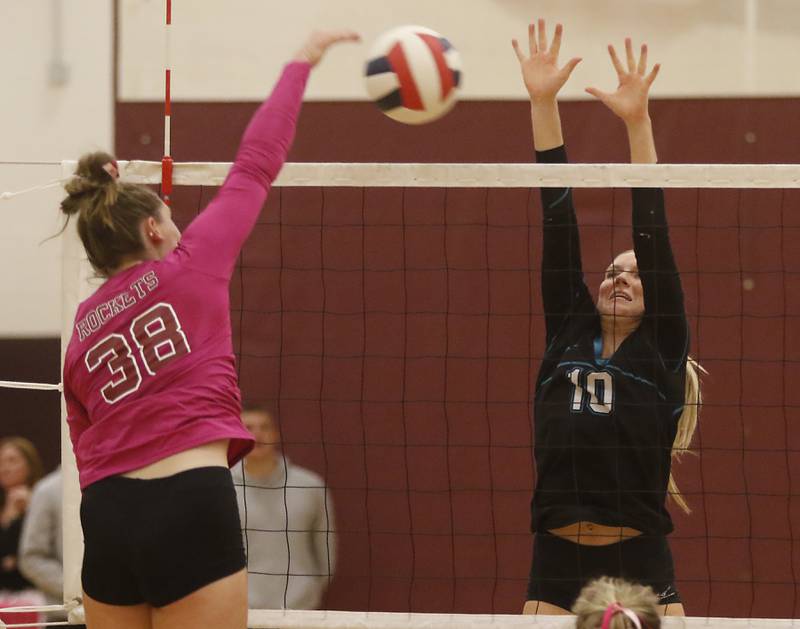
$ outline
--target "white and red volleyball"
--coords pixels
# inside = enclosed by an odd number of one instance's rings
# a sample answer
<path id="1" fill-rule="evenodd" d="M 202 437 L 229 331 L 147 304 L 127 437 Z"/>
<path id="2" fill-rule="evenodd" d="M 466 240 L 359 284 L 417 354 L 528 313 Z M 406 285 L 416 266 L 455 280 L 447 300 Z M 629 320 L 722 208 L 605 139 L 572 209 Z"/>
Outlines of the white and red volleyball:
<path id="1" fill-rule="evenodd" d="M 381 111 L 394 120 L 408 124 L 420 124 L 433 121 L 448 112 L 456 104 L 461 78 L 461 63 L 459 54 L 446 38 L 429 28 L 409 25 L 395 28 L 381 35 L 371 49 L 365 71 L 366 88 L 369 95 Z"/>

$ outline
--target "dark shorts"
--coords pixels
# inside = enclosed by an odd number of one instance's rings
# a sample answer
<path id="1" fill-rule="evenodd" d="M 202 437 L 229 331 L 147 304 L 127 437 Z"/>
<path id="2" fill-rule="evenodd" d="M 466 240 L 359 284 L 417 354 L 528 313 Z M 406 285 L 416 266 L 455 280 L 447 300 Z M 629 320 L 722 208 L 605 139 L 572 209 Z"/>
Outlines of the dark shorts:
<path id="1" fill-rule="evenodd" d="M 158 607 L 170 604 L 202 587 L 239 571 L 246 566 L 237 501 L 230 471 L 222 467 L 204 467 L 153 480 L 144 480 L 115 476 L 97 482 L 84 489 L 80 506 L 85 548 L 82 571 L 82 586 L 87 595 L 100 602 L 113 605 L 133 605 L 145 603 Z"/>
<path id="2" fill-rule="evenodd" d="M 651 587 L 659 598 L 659 604 L 665 605 L 682 602 L 674 583 L 674 565 L 666 537 L 642 535 L 614 544 L 603 546 L 591 546 L 578 544 L 548 533 L 537 533 L 535 537 L 527 600 L 536 600 L 549 603 L 570 611 L 581 590 L 588 581 L 601 576 L 617 577 Z"/>

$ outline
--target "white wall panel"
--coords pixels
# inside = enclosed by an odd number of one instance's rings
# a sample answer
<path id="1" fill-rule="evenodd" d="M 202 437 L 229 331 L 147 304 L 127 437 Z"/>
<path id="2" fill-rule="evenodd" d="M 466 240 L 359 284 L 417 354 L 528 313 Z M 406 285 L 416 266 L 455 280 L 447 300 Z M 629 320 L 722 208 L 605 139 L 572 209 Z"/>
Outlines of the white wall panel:
<path id="1" fill-rule="evenodd" d="M 3 0 L 0 4 L 0 37 L 3 52 L 0 56 L 0 74 L 4 85 L 0 108 L 0 192 L 20 190 L 60 177 L 60 166 L 11 166 L 7 162 L 34 161 L 57 161 L 63 158 L 73 158 L 86 150 L 112 147 L 113 94 L 112 89 L 112 3 L 95 0 Z M 57 188 L 0 201 L 0 336 L 56 336 L 60 330 L 60 243 L 58 239 L 40 245 L 41 241 L 57 232 L 60 226 L 58 204 L 62 196 Z"/>
<path id="2" fill-rule="evenodd" d="M 382 31 L 401 24 L 418 23 L 440 31 L 461 51 L 464 67 L 464 99 L 522 98 L 524 93 L 509 40 L 526 37 L 526 22 L 539 16 L 564 22 L 567 32 L 562 55 L 585 58 L 564 93 L 569 98 L 584 98 L 583 90 L 589 83 L 612 88 L 614 80 L 605 48 L 610 41 L 621 45 L 626 34 L 649 42 L 653 60 L 663 62 L 663 72 L 655 88 L 656 96 L 689 96 L 800 95 L 800 73 L 786 66 L 800 51 L 800 2 L 793 0 L 494 0 L 295 0 L 291 2 L 263 0 L 174 0 L 173 93 L 177 100 L 260 100 L 286 59 L 312 27 L 349 26 L 364 34 L 365 44 L 335 51 L 315 75 L 309 89 L 309 99 L 366 99 L 361 77 L 362 66 L 370 44 Z M 163 2 L 159 0 L 121 0 L 121 20 L 120 97 L 127 101 L 157 101 L 163 99 Z"/>

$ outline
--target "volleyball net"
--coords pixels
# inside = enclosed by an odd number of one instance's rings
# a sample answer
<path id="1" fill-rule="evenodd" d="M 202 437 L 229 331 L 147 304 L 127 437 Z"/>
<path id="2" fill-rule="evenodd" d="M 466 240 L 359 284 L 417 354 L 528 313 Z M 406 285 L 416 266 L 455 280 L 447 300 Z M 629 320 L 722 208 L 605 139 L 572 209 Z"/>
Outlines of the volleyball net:
<path id="1" fill-rule="evenodd" d="M 799 521 L 797 489 L 800 392 L 791 384 L 800 373 L 799 292 L 800 167 L 785 165 L 286 164 L 242 253 L 231 283 L 231 322 L 243 399 L 262 402 L 275 412 L 284 460 L 312 471 L 322 482 L 278 487 L 284 499 L 316 492 L 331 506 L 329 521 L 302 528 L 286 515 L 279 527 L 242 519 L 248 545 L 282 542 L 277 564 L 248 567 L 252 578 L 276 582 L 283 595 L 276 607 L 291 607 L 292 592 L 306 581 L 323 581 L 325 611 L 250 611 L 252 627 L 516 626 L 534 621 L 516 616 L 524 602 L 531 555 L 530 502 L 534 481 L 531 399 L 544 344 L 544 320 L 539 289 L 541 232 L 540 187 L 573 187 L 579 220 L 584 274 L 593 292 L 614 255 L 631 247 L 630 187 L 664 187 L 672 242 L 681 275 L 692 336 L 691 354 L 707 369 L 701 418 L 692 451 L 672 468 L 692 514 L 670 507 L 677 528 L 670 538 L 680 592 L 690 616 L 739 617 L 751 627 L 756 617 L 794 618 L 800 561 L 794 532 Z M 175 164 L 172 206 L 176 222 L 184 228 L 214 195 L 230 164 Z M 65 601 L 80 599 L 81 537 L 78 515 L 80 495 L 67 431 L 62 434 L 64 471 Z M 63 343 L 68 342 L 76 306 L 98 286 L 73 227 L 63 237 Z M 321 537 L 330 555 L 321 569 L 306 572 L 298 568 L 298 546 L 305 535 Z M 161 163 L 119 162 L 123 180 L 156 185 L 161 182 Z M 249 482 L 245 472 L 241 490 L 251 505 L 276 488 Z M 74 162 L 63 163 L 62 177 L 72 174 Z M 538 619 L 564 627 L 570 620 Z"/>

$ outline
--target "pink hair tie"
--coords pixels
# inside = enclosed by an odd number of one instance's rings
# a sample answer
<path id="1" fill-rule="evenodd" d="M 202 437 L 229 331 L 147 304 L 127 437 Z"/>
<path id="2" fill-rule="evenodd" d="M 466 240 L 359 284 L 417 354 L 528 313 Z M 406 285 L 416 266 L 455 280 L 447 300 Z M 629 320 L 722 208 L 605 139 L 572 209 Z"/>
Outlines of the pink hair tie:
<path id="1" fill-rule="evenodd" d="M 115 180 L 120 178 L 118 167 L 116 160 L 112 160 L 103 165 L 102 168 Z"/>
<path id="2" fill-rule="evenodd" d="M 636 629 L 642 629 L 642 625 L 640 620 L 636 614 L 631 610 L 622 606 L 617 601 L 609 605 L 604 612 L 601 629 L 608 629 L 610 625 L 611 620 L 616 613 L 622 613 L 631 620 Z"/>

